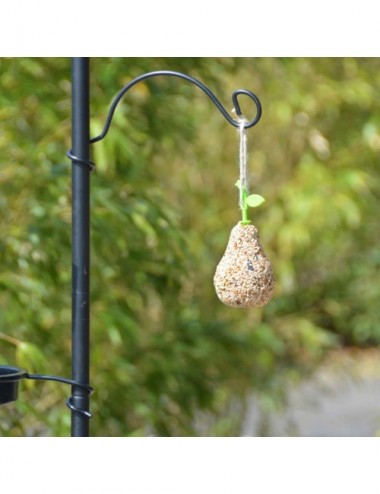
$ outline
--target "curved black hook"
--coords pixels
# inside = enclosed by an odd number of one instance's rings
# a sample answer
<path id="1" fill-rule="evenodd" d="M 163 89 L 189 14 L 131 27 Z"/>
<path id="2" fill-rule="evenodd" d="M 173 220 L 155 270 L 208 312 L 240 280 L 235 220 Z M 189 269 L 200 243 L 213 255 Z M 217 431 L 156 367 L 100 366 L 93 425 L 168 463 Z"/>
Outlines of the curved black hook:
<path id="1" fill-rule="evenodd" d="M 198 80 L 183 73 L 172 71 L 165 70 L 146 73 L 134 79 L 121 89 L 114 99 L 111 105 L 103 130 L 99 135 L 89 140 L 91 144 L 103 139 L 107 134 L 111 124 L 114 113 L 118 104 L 126 92 L 137 83 L 149 78 L 159 76 L 174 76 L 188 81 L 194 84 L 202 90 L 213 102 L 222 114 L 230 124 L 238 128 L 242 123 L 233 119 L 210 89 Z M 238 101 L 238 96 L 242 94 L 246 95 L 252 99 L 256 106 L 256 115 L 252 120 L 244 122 L 244 128 L 250 128 L 257 124 L 261 117 L 262 111 L 261 103 L 256 95 L 250 91 L 242 89 L 233 92 L 232 99 L 237 116 L 241 116 L 241 110 Z"/>

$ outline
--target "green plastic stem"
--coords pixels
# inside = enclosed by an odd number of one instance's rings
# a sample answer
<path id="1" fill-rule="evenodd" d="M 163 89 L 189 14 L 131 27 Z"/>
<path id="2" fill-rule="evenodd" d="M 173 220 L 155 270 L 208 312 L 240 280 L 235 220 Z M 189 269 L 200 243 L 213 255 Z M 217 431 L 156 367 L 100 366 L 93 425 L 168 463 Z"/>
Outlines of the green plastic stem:
<path id="1" fill-rule="evenodd" d="M 245 188 L 243 188 L 242 193 L 242 205 L 241 209 L 242 213 L 242 220 L 240 223 L 244 225 L 247 225 L 251 223 L 248 217 L 248 206 L 246 202 L 247 198 L 247 192 Z"/>

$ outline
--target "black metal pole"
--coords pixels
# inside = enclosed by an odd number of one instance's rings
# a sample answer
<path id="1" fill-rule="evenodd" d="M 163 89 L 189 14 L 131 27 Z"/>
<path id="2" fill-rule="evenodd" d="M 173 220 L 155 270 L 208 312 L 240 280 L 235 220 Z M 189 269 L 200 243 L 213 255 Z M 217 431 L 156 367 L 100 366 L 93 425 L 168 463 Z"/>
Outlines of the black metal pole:
<path id="1" fill-rule="evenodd" d="M 89 58 L 73 58 L 72 63 L 72 154 L 79 160 L 72 160 L 72 379 L 84 384 L 89 384 L 89 365 L 90 361 L 89 336 L 89 286 L 90 268 L 89 264 L 90 252 L 89 240 L 90 226 L 90 168 L 79 161 L 80 160 L 88 161 L 90 155 L 89 142 Z M 72 386 L 72 419 L 71 436 L 76 437 L 87 437 L 89 433 L 89 417 L 79 410 L 89 410 L 89 394 L 82 387 Z"/>

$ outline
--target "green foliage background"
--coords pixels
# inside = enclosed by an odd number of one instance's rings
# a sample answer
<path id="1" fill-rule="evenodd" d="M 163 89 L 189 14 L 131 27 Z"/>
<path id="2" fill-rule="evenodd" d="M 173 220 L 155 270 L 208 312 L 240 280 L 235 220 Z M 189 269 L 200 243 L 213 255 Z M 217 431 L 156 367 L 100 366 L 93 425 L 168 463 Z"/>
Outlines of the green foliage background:
<path id="1" fill-rule="evenodd" d="M 92 146 L 97 169 L 92 179 L 92 384 L 96 389 L 92 402 L 92 434 L 97 436 L 158 435 L 198 435 L 196 415 L 202 411 L 212 418 L 207 435 L 238 435 L 245 397 L 254 390 L 265 410 L 281 405 L 287 384 L 299 381 L 315 368 L 333 347 L 379 345 L 380 339 L 379 227 L 378 222 L 380 127 L 380 59 L 173 58 L 91 59 L 91 135 L 100 133 L 112 96 L 132 78 L 151 70 L 168 69 L 186 72 L 207 84 L 228 108 L 232 91 L 241 87 L 254 91 L 263 103 L 263 118 L 248 134 L 251 191 L 266 196 L 266 205 L 250 213 L 278 279 L 274 300 L 262 310 L 231 309 L 219 303 L 211 280 L 234 224 L 240 219 L 235 182 L 238 177 L 236 133 L 199 89 L 179 79 L 158 78 L 137 85 L 122 101 L 107 139 Z M 0 59 L 0 308 L 0 362 L 26 367 L 31 372 L 70 376 L 71 248 L 70 162 L 64 155 L 70 147 L 70 59 L 61 58 Z M 19 401 L 0 408 L 0 435 L 69 435 L 69 414 L 64 404 L 70 389 L 56 383 L 23 383 Z M 240 103 L 248 118 L 254 110 L 244 96 Z M 242 405 L 227 413 L 236 401 Z"/>

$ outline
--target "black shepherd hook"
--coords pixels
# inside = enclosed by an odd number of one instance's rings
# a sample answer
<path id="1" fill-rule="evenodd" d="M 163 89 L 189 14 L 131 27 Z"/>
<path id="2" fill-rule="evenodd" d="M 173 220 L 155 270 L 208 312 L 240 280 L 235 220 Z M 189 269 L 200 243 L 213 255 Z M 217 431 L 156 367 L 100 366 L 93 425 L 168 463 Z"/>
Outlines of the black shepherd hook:
<path id="1" fill-rule="evenodd" d="M 103 130 L 99 135 L 89 140 L 91 144 L 103 139 L 107 134 L 111 124 L 113 116 L 117 106 L 124 95 L 128 90 L 138 83 L 149 78 L 159 76 L 174 76 L 188 81 L 194 84 L 202 90 L 212 101 L 230 124 L 236 127 L 240 127 L 240 123 L 232 118 L 211 90 L 200 81 L 188 75 L 178 72 L 165 70 L 146 73 L 134 79 L 121 89 L 114 99 L 111 105 Z M 257 96 L 249 90 L 239 89 L 234 92 L 232 96 L 232 101 L 237 115 L 241 117 L 241 109 L 237 99 L 239 95 L 244 94 L 254 101 L 256 108 L 256 116 L 251 120 L 244 123 L 244 128 L 250 128 L 257 124 L 260 119 L 262 112 L 261 104 Z"/>
<path id="2" fill-rule="evenodd" d="M 115 111 L 119 103 L 128 90 L 140 82 L 152 77 L 165 76 L 177 77 L 183 79 L 192 83 L 201 89 L 211 100 L 230 124 L 237 128 L 241 127 L 241 121 L 233 119 L 212 91 L 200 81 L 186 74 L 174 71 L 164 70 L 145 73 L 132 80 L 119 91 L 112 102 L 102 132 L 96 137 L 89 139 L 90 144 L 98 142 L 106 136 L 110 128 Z M 262 113 L 262 107 L 259 99 L 253 92 L 244 89 L 240 89 L 233 92 L 232 99 L 235 111 L 238 117 L 242 115 L 241 109 L 238 100 L 239 95 L 246 95 L 255 103 L 256 109 L 256 114 L 254 118 L 248 121 L 244 120 L 244 128 L 248 129 L 256 125 L 260 120 Z M 95 163 L 89 159 L 81 158 L 77 156 L 71 150 L 66 153 L 72 161 L 81 165 L 86 165 L 91 172 L 95 167 Z M 67 405 L 70 409 L 90 418 L 90 413 L 73 405 L 73 399 L 72 397 L 67 400 Z M 93 389 L 88 386 L 75 383 L 76 386 L 80 387 L 89 393 Z M 52 380 L 60 380 L 67 383 L 68 379 L 54 378 Z M 39 379 L 35 375 L 33 379 Z M 47 375 L 43 377 L 47 380 Z"/>
<path id="3" fill-rule="evenodd" d="M 109 110 L 103 130 L 98 136 L 90 139 L 91 144 L 98 142 L 106 136 L 110 128 L 115 111 L 119 103 L 128 90 L 140 82 L 149 78 L 160 76 L 166 76 L 177 77 L 188 81 L 194 84 L 202 90 L 211 100 L 230 124 L 238 128 L 242 124 L 232 118 L 212 91 L 200 81 L 186 74 L 174 71 L 164 70 L 145 73 L 139 76 L 131 81 L 119 91 L 112 102 Z M 240 89 L 233 92 L 232 96 L 232 100 L 237 117 L 242 115 L 238 99 L 239 95 L 246 95 L 255 103 L 256 109 L 256 114 L 253 119 L 244 122 L 244 128 L 248 129 L 256 125 L 260 120 L 262 113 L 262 107 L 259 98 L 250 90 Z M 91 172 L 95 167 L 95 163 L 89 159 L 83 159 L 76 156 L 69 150 L 66 155 L 72 160 L 79 164 L 86 165 Z"/>

